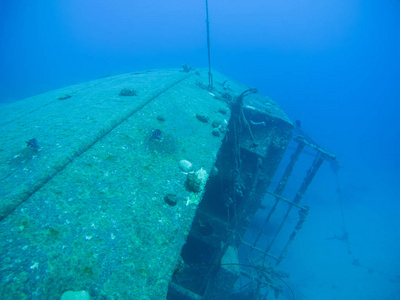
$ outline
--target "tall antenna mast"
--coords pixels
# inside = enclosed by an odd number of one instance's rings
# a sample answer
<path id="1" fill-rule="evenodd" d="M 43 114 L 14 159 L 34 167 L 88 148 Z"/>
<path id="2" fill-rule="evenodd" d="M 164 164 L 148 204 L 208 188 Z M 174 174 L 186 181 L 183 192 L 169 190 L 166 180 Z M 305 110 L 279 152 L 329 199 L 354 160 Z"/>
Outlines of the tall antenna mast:
<path id="1" fill-rule="evenodd" d="M 207 40 L 208 56 L 208 60 L 209 72 L 208 70 L 209 82 L 208 89 L 211 90 L 213 89 L 213 81 L 211 69 L 211 65 L 210 46 L 210 42 L 209 25 L 209 21 L 208 4 L 208 0 L 206 0 L 206 17 L 207 35 Z"/>

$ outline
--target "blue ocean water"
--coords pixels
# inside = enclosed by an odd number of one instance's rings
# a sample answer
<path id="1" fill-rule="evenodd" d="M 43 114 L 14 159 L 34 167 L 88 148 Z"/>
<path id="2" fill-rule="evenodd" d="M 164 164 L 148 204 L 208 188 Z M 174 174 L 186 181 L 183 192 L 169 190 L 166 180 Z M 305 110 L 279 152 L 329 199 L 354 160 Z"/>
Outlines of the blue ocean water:
<path id="1" fill-rule="evenodd" d="M 324 147 L 336 155 L 342 167 L 337 178 L 328 165 L 324 165 L 304 199 L 311 207 L 310 215 L 303 230 L 291 247 L 287 258 L 281 266 L 292 275 L 288 281 L 296 294 L 296 299 L 396 299 L 400 293 L 400 227 L 398 222 L 400 190 L 400 160 L 397 149 L 400 145 L 399 103 L 400 95 L 400 3 L 394 0 L 364 3 L 356 0 L 322 1 L 303 0 L 295 1 L 269 1 L 251 0 L 245 1 L 209 0 L 212 66 L 222 73 L 247 85 L 258 88 L 259 92 L 274 99 L 293 120 L 301 120 L 303 129 Z M 182 0 L 162 1 L 151 0 L 145 1 L 32 1 L 26 2 L 5 0 L 0 3 L 0 102 L 10 102 L 56 88 L 104 76 L 154 68 L 180 67 L 184 63 L 197 67 L 206 67 L 207 59 L 204 1 L 186 1 Z M 328 238 L 342 233 L 343 222 L 342 211 L 348 233 L 352 256 L 345 242 Z"/>

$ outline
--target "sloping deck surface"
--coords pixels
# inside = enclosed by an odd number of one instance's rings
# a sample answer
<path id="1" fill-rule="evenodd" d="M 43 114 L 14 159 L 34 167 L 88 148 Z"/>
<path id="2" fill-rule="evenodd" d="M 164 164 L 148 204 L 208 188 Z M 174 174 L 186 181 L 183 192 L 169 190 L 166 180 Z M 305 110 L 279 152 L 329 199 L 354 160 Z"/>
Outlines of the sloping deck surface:
<path id="1" fill-rule="evenodd" d="M 65 291 L 87 290 L 93 299 L 164 299 L 171 279 L 204 189 L 204 180 L 198 193 L 187 190 L 187 176 L 179 167 L 180 160 L 189 160 L 193 165 L 193 171 L 206 176 L 210 173 L 225 134 L 222 129 L 219 136 L 212 134 L 216 123 L 224 126 L 229 122 L 230 112 L 226 102 L 199 86 L 199 82 L 207 83 L 207 71 L 185 73 L 178 70 L 156 70 L 119 75 L 74 85 L 9 104 L 0 107 L 0 275 L 0 299 L 59 299 Z M 247 88 L 230 81 L 231 92 L 239 94 Z M 134 89 L 137 96 L 120 96 L 122 89 Z M 227 78 L 215 72 L 214 81 L 222 84 Z M 26 141 L 36 139 L 40 148 L 28 147 Z M 175 206 L 165 199 L 167 195 L 177 201 Z"/>

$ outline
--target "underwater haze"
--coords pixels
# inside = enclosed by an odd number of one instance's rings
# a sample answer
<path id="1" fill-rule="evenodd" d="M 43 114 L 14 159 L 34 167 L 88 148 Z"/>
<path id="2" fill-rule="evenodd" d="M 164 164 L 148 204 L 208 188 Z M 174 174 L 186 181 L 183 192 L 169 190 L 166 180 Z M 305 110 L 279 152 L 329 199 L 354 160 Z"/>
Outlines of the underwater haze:
<path id="1" fill-rule="evenodd" d="M 400 143 L 400 2 L 396 0 L 376 1 L 346 0 L 246 0 L 209 0 L 209 9 L 212 68 L 237 81 L 258 89 L 261 94 L 268 96 L 278 103 L 293 121 L 300 120 L 304 130 L 323 147 L 337 156 L 341 167 L 336 176 L 327 163 L 318 174 L 304 200 L 311 208 L 307 222 L 289 249 L 288 255 L 280 267 L 291 274 L 288 282 L 298 299 L 400 299 L 400 157 L 399 153 Z M 205 1 L 189 0 L 50 1 L 42 0 L 21 1 L 3 0 L 0 5 L 0 102 L 11 102 L 61 87 L 106 76 L 149 69 L 178 68 L 184 63 L 199 69 L 207 66 L 207 57 Z M 348 243 L 336 238 L 344 233 L 348 232 Z"/>

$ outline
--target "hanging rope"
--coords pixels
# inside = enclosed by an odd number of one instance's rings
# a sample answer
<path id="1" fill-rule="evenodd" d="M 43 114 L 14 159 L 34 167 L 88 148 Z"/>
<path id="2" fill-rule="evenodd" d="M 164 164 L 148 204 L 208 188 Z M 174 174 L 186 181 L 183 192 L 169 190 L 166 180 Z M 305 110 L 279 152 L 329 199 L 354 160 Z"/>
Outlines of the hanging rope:
<path id="1" fill-rule="evenodd" d="M 343 197 L 341 192 L 341 188 L 338 173 L 340 167 L 338 164 L 337 160 L 333 160 L 335 161 L 331 161 L 331 168 L 335 174 L 337 187 L 337 191 L 339 199 L 340 208 L 342 225 L 342 235 L 340 236 L 336 236 L 335 234 L 334 238 L 345 242 L 347 247 L 348 253 L 352 258 L 353 262 L 352 263 L 356 266 L 360 265 L 359 259 L 355 257 L 352 251 L 350 246 L 349 233 L 346 226 L 346 222 L 344 213 L 343 202 Z"/>
<path id="2" fill-rule="evenodd" d="M 213 89 L 213 79 L 211 69 L 211 63 L 210 46 L 210 42 L 209 25 L 209 21 L 208 4 L 208 0 L 206 0 L 206 17 L 207 35 L 207 42 L 208 56 L 208 60 L 209 72 L 208 70 L 209 82 L 208 89 L 211 90 Z"/>

